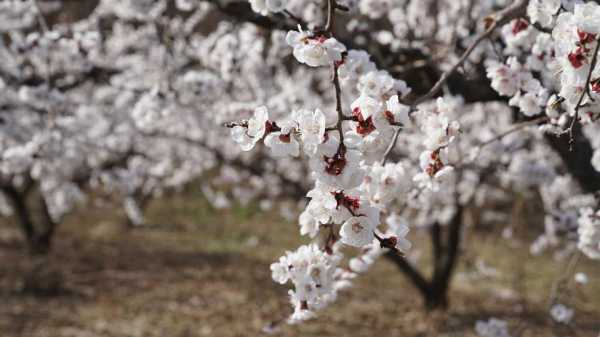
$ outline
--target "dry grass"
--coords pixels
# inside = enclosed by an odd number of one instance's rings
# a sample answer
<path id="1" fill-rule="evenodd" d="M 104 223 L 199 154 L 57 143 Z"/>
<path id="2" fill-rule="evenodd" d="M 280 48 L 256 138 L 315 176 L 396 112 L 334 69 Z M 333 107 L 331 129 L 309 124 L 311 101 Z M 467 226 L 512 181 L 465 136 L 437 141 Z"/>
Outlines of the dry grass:
<path id="1" fill-rule="evenodd" d="M 0 336 L 14 337 L 67 336 L 144 336 L 178 337 L 189 336 L 260 336 L 265 325 L 286 315 L 290 310 L 286 297 L 287 288 L 274 285 L 270 279 L 269 264 L 287 249 L 292 249 L 301 242 L 295 224 L 283 220 L 273 213 L 260 211 L 255 207 L 239 207 L 224 212 L 211 210 L 194 192 L 185 196 L 167 197 L 152 204 L 149 213 L 153 226 L 144 229 L 126 230 L 121 225 L 122 217 L 109 209 L 86 209 L 71 217 L 60 229 L 53 254 L 43 261 L 33 261 L 25 255 L 12 226 L 1 225 L 0 231 Z M 600 266 L 584 260 L 576 270 L 588 272 L 590 283 L 569 299 L 577 309 L 573 328 L 551 323 L 547 313 L 549 289 L 563 267 L 546 257 L 530 257 L 525 247 L 478 234 L 470 239 L 451 293 L 451 308 L 448 312 L 427 314 L 422 311 L 419 296 L 390 263 L 381 259 L 370 273 L 359 278 L 351 290 L 342 294 L 338 302 L 323 312 L 320 318 L 300 326 L 280 326 L 273 335 L 280 336 L 472 336 L 475 321 L 493 316 L 508 320 L 512 332 L 520 331 L 522 336 L 597 336 L 600 331 Z M 23 275 L 40 263 L 50 278 L 62 278 L 63 292 L 57 296 L 37 296 L 21 293 Z M 489 265 L 501 272 L 497 278 L 484 278 L 474 273 L 475 253 Z M 413 233 L 416 246 L 427 252 L 426 240 Z M 421 264 L 428 263 L 426 253 Z"/>

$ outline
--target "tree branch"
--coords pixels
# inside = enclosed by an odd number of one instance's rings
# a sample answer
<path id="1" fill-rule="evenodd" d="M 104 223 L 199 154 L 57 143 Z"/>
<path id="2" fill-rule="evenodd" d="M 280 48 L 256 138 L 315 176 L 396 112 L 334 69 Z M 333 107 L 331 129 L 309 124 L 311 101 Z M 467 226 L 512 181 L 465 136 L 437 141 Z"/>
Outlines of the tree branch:
<path id="1" fill-rule="evenodd" d="M 596 39 L 596 46 L 593 53 L 589 71 L 585 82 L 583 91 L 581 94 L 575 107 L 575 115 L 571 121 L 569 128 L 567 129 L 569 133 L 570 139 L 569 141 L 571 149 L 574 141 L 573 134 L 573 129 L 574 125 L 578 122 L 579 118 L 579 111 L 582 105 L 582 103 L 586 95 L 589 96 L 589 88 L 592 76 L 592 74 L 597 62 L 598 53 L 600 50 L 600 39 Z"/>
<path id="2" fill-rule="evenodd" d="M 443 248 L 441 240 L 441 228 L 440 223 L 436 222 L 430 226 L 429 231 L 432 247 L 432 255 L 434 262 L 434 270 L 436 270 L 441 266 L 440 262 L 442 261 L 443 255 Z"/>
<path id="3" fill-rule="evenodd" d="M 392 251 L 388 251 L 384 256 L 391 261 L 400 269 L 403 274 L 407 276 L 413 285 L 422 293 L 423 297 L 427 297 L 430 291 L 430 287 L 428 282 L 423 276 L 408 260 Z"/>
<path id="4" fill-rule="evenodd" d="M 516 124 L 511 128 L 480 144 L 478 148 L 482 148 L 503 138 L 513 133 L 523 129 L 529 126 L 538 125 L 538 124 L 546 122 L 551 119 L 547 116 L 542 116 L 537 118 Z"/>
<path id="5" fill-rule="evenodd" d="M 504 9 L 484 19 L 486 24 L 486 30 L 478 36 L 476 40 L 471 44 L 449 70 L 445 71 L 431 89 L 427 93 L 416 100 L 413 104 L 413 108 L 417 105 L 432 98 L 440 91 L 442 87 L 453 73 L 464 63 L 479 44 L 489 38 L 496 28 L 513 19 L 514 18 L 524 15 L 528 1 L 524 0 L 518 0 Z"/>
<path id="6" fill-rule="evenodd" d="M 399 127 L 395 132 L 391 142 L 390 143 L 384 154 L 382 162 L 382 165 L 385 165 L 389 158 L 397 142 L 401 129 Z"/>

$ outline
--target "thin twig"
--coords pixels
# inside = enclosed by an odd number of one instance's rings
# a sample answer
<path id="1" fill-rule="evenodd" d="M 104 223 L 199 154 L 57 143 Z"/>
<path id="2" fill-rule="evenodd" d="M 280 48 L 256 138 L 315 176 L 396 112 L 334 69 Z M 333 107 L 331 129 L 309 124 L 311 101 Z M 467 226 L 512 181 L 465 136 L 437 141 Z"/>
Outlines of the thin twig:
<path id="1" fill-rule="evenodd" d="M 478 37 L 467 49 L 449 70 L 445 71 L 431 89 L 424 95 L 414 101 L 410 110 L 412 112 L 416 110 L 416 106 L 421 103 L 434 97 L 442 88 L 452 74 L 462 65 L 481 42 L 489 39 L 496 28 L 512 19 L 523 15 L 528 2 L 525 0 L 519 0 L 493 15 L 486 17 L 486 30 L 478 36 Z M 391 153 L 397 142 L 400 130 L 396 130 L 392 141 L 384 154 L 382 164 L 386 163 Z"/>
<path id="2" fill-rule="evenodd" d="M 516 17 L 521 16 L 524 11 L 528 1 L 523 0 L 519 0 L 492 16 L 488 16 L 486 19 L 486 30 L 478 36 L 478 37 L 465 51 L 449 70 L 445 71 L 431 89 L 427 93 L 416 100 L 413 104 L 413 108 L 417 105 L 425 101 L 434 97 L 448 80 L 451 75 L 462 65 L 481 42 L 489 38 L 495 30 L 498 27 Z"/>
<path id="3" fill-rule="evenodd" d="M 50 92 L 53 86 L 53 82 L 51 74 L 52 68 L 52 62 L 50 52 L 50 43 L 47 48 L 45 58 L 46 68 L 44 74 L 44 81 L 46 85 L 46 89 L 48 90 L 48 97 L 50 94 Z M 36 10 L 36 17 L 39 24 L 41 28 L 43 34 L 40 34 L 45 38 L 49 38 L 49 34 L 50 30 L 48 23 L 42 12 L 37 0 L 33 0 L 32 2 Z M 49 106 L 47 106 L 48 119 L 50 124 L 50 126 L 54 126 L 54 110 Z"/>
<path id="4" fill-rule="evenodd" d="M 392 140 L 388 146 L 388 147 L 385 152 L 382 161 L 382 165 L 385 165 L 391 153 L 397 142 L 401 128 L 397 128 L 399 129 L 396 129 Z"/>
<path id="5" fill-rule="evenodd" d="M 403 258 L 405 257 L 405 254 L 396 247 L 397 241 L 398 239 L 395 237 L 386 238 L 378 235 L 376 231 L 374 230 L 373 232 L 374 236 L 380 244 L 381 248 L 385 248 L 389 249 L 397 255 Z"/>
<path id="6" fill-rule="evenodd" d="M 544 33 L 551 34 L 552 34 L 552 29 L 548 28 L 546 28 L 542 26 L 537 22 L 533 23 L 529 21 L 530 26 L 531 25 L 537 30 Z"/>
<path id="7" fill-rule="evenodd" d="M 45 33 L 49 32 L 49 26 L 42 12 L 37 0 L 33 0 L 34 7 L 36 8 L 37 16 L 36 16 L 40 25 Z"/>
<path id="8" fill-rule="evenodd" d="M 338 117 L 336 125 L 336 129 L 338 130 L 340 138 L 340 145 L 342 145 L 344 140 L 342 124 L 345 119 L 342 108 L 341 97 L 341 89 L 339 81 L 338 70 L 338 65 L 334 64 L 333 70 L 334 70 L 333 78 L 333 82 L 335 90 L 336 104 L 336 109 Z"/>
<path id="9" fill-rule="evenodd" d="M 500 140 L 508 135 L 518 131 L 529 126 L 536 125 L 550 120 L 549 116 L 542 116 L 537 118 L 516 124 L 511 128 L 480 144 L 479 147 L 480 149 L 496 141 Z"/>
<path id="10" fill-rule="evenodd" d="M 339 147 L 342 148 L 344 145 L 343 125 L 343 121 L 349 119 L 349 117 L 345 116 L 343 112 L 341 97 L 341 88 L 339 80 L 338 69 L 339 65 L 335 62 L 333 62 L 333 77 L 332 81 L 334 85 L 336 103 L 337 119 L 335 127 L 339 133 L 339 143 L 340 143 Z M 338 7 L 336 0 L 328 0 L 327 13 L 327 22 L 324 30 L 326 31 L 332 38 L 334 34 L 333 27 L 335 23 L 335 12 Z"/>
<path id="11" fill-rule="evenodd" d="M 333 36 L 333 27 L 335 23 L 334 19 L 335 15 L 334 14 L 336 7 L 336 0 L 328 0 L 327 3 L 327 20 L 325 28 L 325 31 L 329 33 Z"/>
<path id="12" fill-rule="evenodd" d="M 514 18 L 523 15 L 528 2 L 524 0 L 519 0 L 492 16 L 488 16 L 486 19 L 486 30 L 482 33 L 477 38 L 461 56 L 451 68 L 445 71 L 439 79 L 427 93 L 415 100 L 411 107 L 410 111 L 412 112 L 416 110 L 416 106 L 425 101 L 432 98 L 439 92 L 450 77 L 467 59 L 480 43 L 490 38 L 493 32 L 500 26 Z M 397 130 L 392 141 L 384 153 L 382 164 L 386 163 L 393 149 L 398 141 L 398 137 L 400 130 Z"/>
<path id="13" fill-rule="evenodd" d="M 573 129 L 575 125 L 579 118 L 579 111 L 582 105 L 582 103 L 586 95 L 591 98 L 589 94 L 589 88 L 592 76 L 593 71 L 596 65 L 597 61 L 598 52 L 600 51 L 600 40 L 596 40 L 596 47 L 593 53 L 589 71 L 586 80 L 583 91 L 581 94 L 575 107 L 575 115 L 571 121 L 569 128 L 567 129 L 569 133 L 569 145 L 571 150 L 574 142 L 573 135 Z"/>
<path id="14" fill-rule="evenodd" d="M 36 17 L 39 24 L 41 28 L 43 34 L 40 34 L 48 39 L 48 34 L 50 30 L 47 22 L 42 12 L 37 0 L 33 0 L 33 4 L 36 10 Z M 51 66 L 50 47 L 48 46 L 46 57 L 45 56 L 46 67 L 44 75 L 44 79 L 49 91 L 51 86 Z"/>
<path id="15" fill-rule="evenodd" d="M 298 24 L 303 27 L 306 27 L 307 25 L 301 18 L 295 15 L 288 10 L 286 8 L 282 13 L 286 16 L 293 20 Z"/>
<path id="16" fill-rule="evenodd" d="M 570 279 L 578 263 L 581 256 L 580 252 L 578 250 L 573 253 L 570 259 L 563 274 L 553 283 L 551 290 L 549 299 L 549 303 L 550 307 L 554 304 L 559 300 L 561 290 Z"/>

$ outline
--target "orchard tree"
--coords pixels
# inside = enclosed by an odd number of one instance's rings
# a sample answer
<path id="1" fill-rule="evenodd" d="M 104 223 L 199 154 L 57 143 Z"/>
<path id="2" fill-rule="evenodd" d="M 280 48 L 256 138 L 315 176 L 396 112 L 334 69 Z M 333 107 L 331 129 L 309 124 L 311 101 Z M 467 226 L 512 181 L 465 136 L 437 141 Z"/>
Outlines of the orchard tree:
<path id="1" fill-rule="evenodd" d="M 364 273 L 379 255 L 390 257 L 422 293 L 428 309 L 447 306 L 447 290 L 459 253 L 466 209 L 493 205 L 515 193 L 540 193 L 545 211 L 545 230 L 532 245 L 533 254 L 558 245 L 565 253 L 578 248 L 586 255 L 597 260 L 600 240 L 598 202 L 593 194 L 597 189 L 600 157 L 597 120 L 600 114 L 600 67 L 596 67 L 599 47 L 600 6 L 594 2 L 558 1 L 473 2 L 437 1 L 369 1 L 347 2 L 328 0 L 323 21 L 294 13 L 294 1 L 251 1 L 252 9 L 263 15 L 283 14 L 298 22 L 298 28 L 287 32 L 286 40 L 296 61 L 316 71 L 328 73 L 333 106 L 320 106 L 315 104 L 290 111 L 282 120 L 269 115 L 268 105 L 256 108 L 251 119 L 227 124 L 235 141 L 247 152 L 261 142 L 284 162 L 299 155 L 308 162 L 316 185 L 306 194 L 310 200 L 299 218 L 300 234 L 310 236 L 314 242 L 287 253 L 271 266 L 274 281 L 294 284 L 289 296 L 294 310 L 289 322 L 304 321 L 335 300 L 339 290 L 346 288 L 357 274 Z M 400 58 L 407 52 L 423 54 L 422 63 L 438 63 L 441 74 L 429 90 L 422 94 L 413 92 L 407 83 L 393 74 L 399 72 L 362 50 L 341 41 L 337 19 L 348 20 L 345 29 L 359 33 L 352 42 L 360 42 L 361 32 L 384 45 L 391 59 Z M 405 237 L 410 227 L 428 227 L 432 242 L 434 262 L 432 277 L 426 279 L 405 256 L 411 246 Z M 459 70 L 466 77 L 485 74 L 497 95 L 462 95 L 463 82 L 451 83 Z M 344 246 L 357 247 L 360 253 L 351 256 L 345 267 Z M 376 31 L 353 15 L 362 15 L 378 21 L 372 25 L 384 29 Z M 485 221 L 485 209 L 479 220 Z"/>
<path id="2" fill-rule="evenodd" d="M 177 190 L 216 168 L 222 172 L 209 184 L 203 184 L 202 191 L 215 207 L 226 207 L 232 197 L 245 202 L 255 198 L 266 200 L 283 195 L 296 197 L 305 193 L 300 161 L 290 173 L 278 169 L 267 155 L 259 153 L 243 156 L 218 125 L 229 118 L 226 111 L 239 116 L 254 99 L 271 97 L 273 103 L 282 106 L 320 98 L 310 89 L 284 93 L 279 88 L 293 89 L 289 84 L 312 80 L 299 70 L 292 74 L 280 68 L 265 72 L 263 55 L 265 38 L 253 25 L 234 26 L 226 21 L 215 23 L 207 37 L 196 31 L 209 19 L 214 7 L 207 4 L 177 2 L 175 8 L 170 8 L 165 1 L 101 1 L 91 6 L 89 13 L 61 12 L 69 3 L 39 1 L 10 1 L 0 2 L 0 89 L 0 211 L 5 215 L 14 215 L 21 227 L 31 252 L 47 253 L 56 229 L 66 214 L 87 199 L 90 191 L 102 191 L 120 199 L 131 225 L 144 223 L 143 209 L 149 199 L 171 189 Z M 279 59 L 277 47 L 273 47 L 269 63 Z M 230 196 L 222 194 L 221 185 L 232 186 Z M 262 41 L 253 47 L 251 41 Z"/>

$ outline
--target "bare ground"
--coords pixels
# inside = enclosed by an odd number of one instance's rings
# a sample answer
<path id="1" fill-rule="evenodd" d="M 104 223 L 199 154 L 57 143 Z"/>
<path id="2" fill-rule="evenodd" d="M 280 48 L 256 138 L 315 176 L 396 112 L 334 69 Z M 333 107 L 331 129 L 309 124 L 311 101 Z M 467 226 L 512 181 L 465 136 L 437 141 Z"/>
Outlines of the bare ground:
<path id="1" fill-rule="evenodd" d="M 0 224 L 0 336 L 14 337 L 69 336 L 77 337 L 98 336 L 182 337 L 187 336 L 264 336 L 263 327 L 286 316 L 291 311 L 286 297 L 287 287 L 275 285 L 270 278 L 269 264 L 287 249 L 294 249 L 301 241 L 295 224 L 283 220 L 272 212 L 262 212 L 253 207 L 237 207 L 228 211 L 213 211 L 197 196 L 192 194 L 185 197 L 167 197 L 152 204 L 149 213 L 150 227 L 130 230 L 124 229 L 122 215 L 108 207 L 83 209 L 67 219 L 59 231 L 52 254 L 46 258 L 31 258 L 25 253 L 14 225 L 4 220 Z M 340 299 L 316 319 L 299 326 L 277 325 L 272 336 L 473 336 L 476 320 L 497 317 L 508 321 L 513 336 L 597 336 L 600 331 L 600 264 L 583 260 L 576 269 L 588 273 L 591 282 L 565 299 L 576 308 L 575 321 L 569 326 L 553 323 L 548 314 L 548 295 L 553 282 L 564 272 L 564 264 L 557 264 L 548 257 L 530 257 L 524 244 L 495 240 L 496 235 L 471 234 L 450 293 L 451 308 L 445 312 L 424 313 L 418 294 L 393 266 L 383 259 L 376 264 L 373 270 L 357 279 L 353 288 L 341 294 Z M 55 294 L 28 294 L 22 290 L 31 286 L 22 280 L 32 278 Z M 498 276 L 486 277 L 474 271 L 477 258 L 497 270 Z M 422 251 L 421 267 L 426 268 L 428 246 L 420 235 L 413 233 L 411 238 Z"/>

